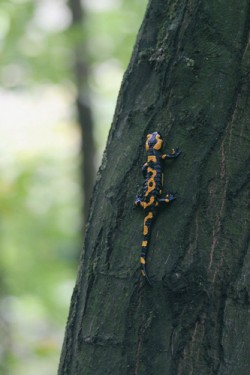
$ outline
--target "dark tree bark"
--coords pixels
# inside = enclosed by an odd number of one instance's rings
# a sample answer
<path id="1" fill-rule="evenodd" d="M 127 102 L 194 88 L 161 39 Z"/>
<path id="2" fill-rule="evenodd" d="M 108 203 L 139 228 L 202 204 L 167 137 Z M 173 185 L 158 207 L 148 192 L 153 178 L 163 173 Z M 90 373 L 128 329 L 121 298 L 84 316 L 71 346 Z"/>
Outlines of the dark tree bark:
<path id="1" fill-rule="evenodd" d="M 250 284 L 249 217 L 250 57 L 250 1 L 223 0 L 206 2 L 199 0 L 151 0 L 137 40 L 130 64 L 124 77 L 103 161 L 95 188 L 80 269 L 73 295 L 59 370 L 59 375 L 101 375 L 108 374 L 163 375 L 249 374 L 250 364 Z M 133 209 L 133 201 L 143 181 L 140 169 L 145 160 L 144 142 L 146 134 L 155 130 L 161 131 L 169 146 L 180 146 L 184 152 L 176 161 L 168 162 L 165 172 L 165 190 L 171 186 L 178 191 L 178 200 L 160 212 L 154 226 L 148 256 L 148 274 L 155 275 L 153 289 L 142 284 L 138 269 L 143 221 L 143 213 Z"/>
<path id="2" fill-rule="evenodd" d="M 96 171 L 95 158 L 96 153 L 95 148 L 93 132 L 94 125 L 91 105 L 90 100 L 89 77 L 89 67 L 86 59 L 87 51 L 86 45 L 81 39 L 77 38 L 73 47 L 74 63 L 74 72 L 77 90 L 76 106 L 78 115 L 78 120 L 81 132 L 81 174 L 84 209 L 83 211 L 84 223 L 86 222 L 88 216 L 90 200 L 94 183 Z M 83 26 L 85 15 L 80 0 L 69 0 L 69 5 L 72 15 L 72 27 L 76 29 L 79 28 L 83 33 Z"/>

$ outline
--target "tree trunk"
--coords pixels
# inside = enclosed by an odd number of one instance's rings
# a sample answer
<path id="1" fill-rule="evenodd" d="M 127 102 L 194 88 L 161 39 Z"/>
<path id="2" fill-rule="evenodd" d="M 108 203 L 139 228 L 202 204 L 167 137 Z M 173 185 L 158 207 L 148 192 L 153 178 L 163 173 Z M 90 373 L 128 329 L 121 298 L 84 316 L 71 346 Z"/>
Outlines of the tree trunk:
<path id="1" fill-rule="evenodd" d="M 149 4 L 128 69 L 125 74 L 103 160 L 96 183 L 79 273 L 73 295 L 59 370 L 59 375 L 103 375 L 107 374 L 164 375 L 248 374 L 250 366 L 250 295 L 249 205 L 250 41 L 250 0 L 225 0 L 204 2 L 200 0 L 152 0 Z M 133 208 L 133 201 L 143 182 L 141 169 L 146 157 L 144 147 L 146 135 L 155 130 L 160 131 L 167 142 L 167 149 L 180 145 L 183 154 L 175 161 L 168 161 L 164 174 L 164 188 L 178 190 L 178 199 L 160 212 L 154 224 L 147 261 L 149 275 L 154 276 L 152 289 L 143 283 L 138 270 L 144 213 Z"/>
<path id="2" fill-rule="evenodd" d="M 83 43 L 79 37 L 79 31 L 83 34 L 83 28 L 82 28 L 85 15 L 80 0 L 69 0 L 69 5 L 72 15 L 72 26 L 77 32 L 78 37 L 74 44 L 73 50 L 74 60 L 74 70 L 77 92 L 76 105 L 81 134 L 81 176 L 84 208 L 83 212 L 84 222 L 85 224 L 88 217 L 90 200 L 92 192 L 96 172 L 95 157 L 95 148 L 93 131 L 94 125 L 90 100 L 89 77 L 89 67 L 86 59 L 87 49 L 84 42 Z"/>

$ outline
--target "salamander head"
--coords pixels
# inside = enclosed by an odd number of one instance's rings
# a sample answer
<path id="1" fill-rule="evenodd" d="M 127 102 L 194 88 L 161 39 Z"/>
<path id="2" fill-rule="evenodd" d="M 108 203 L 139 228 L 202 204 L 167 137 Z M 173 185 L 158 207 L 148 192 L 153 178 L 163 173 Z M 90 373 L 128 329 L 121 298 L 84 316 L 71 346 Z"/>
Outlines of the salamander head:
<path id="1" fill-rule="evenodd" d="M 153 132 L 152 134 L 148 134 L 147 136 L 146 143 L 146 148 L 147 152 L 151 147 L 151 149 L 160 150 L 162 148 L 163 142 L 161 134 L 158 132 Z"/>

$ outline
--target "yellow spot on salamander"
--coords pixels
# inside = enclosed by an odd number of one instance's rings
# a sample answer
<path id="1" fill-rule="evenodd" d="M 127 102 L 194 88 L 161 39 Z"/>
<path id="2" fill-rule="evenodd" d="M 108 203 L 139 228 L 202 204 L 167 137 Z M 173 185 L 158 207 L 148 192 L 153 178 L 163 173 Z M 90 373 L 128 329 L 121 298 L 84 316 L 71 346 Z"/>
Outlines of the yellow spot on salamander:
<path id="1" fill-rule="evenodd" d="M 148 234 L 148 230 L 147 223 L 148 219 L 152 219 L 153 217 L 152 211 L 151 213 L 150 211 L 146 217 L 145 216 L 144 223 L 144 227 L 143 234 L 146 235 Z"/>
<path id="2" fill-rule="evenodd" d="M 148 241 L 142 241 L 142 247 L 146 247 L 148 245 Z"/>
<path id="3" fill-rule="evenodd" d="M 156 161 L 156 156 L 151 155 L 149 156 L 148 157 L 148 162 L 152 161 L 152 162 L 156 163 L 157 159 Z"/>
<path id="4" fill-rule="evenodd" d="M 146 263 L 144 258 L 142 257 L 140 257 L 140 262 L 141 264 L 145 264 Z"/>
<path id="5" fill-rule="evenodd" d="M 156 150 L 160 150 L 162 146 L 163 142 L 163 140 L 161 139 L 159 134 L 157 135 L 156 136 L 157 143 L 154 145 L 154 149 Z"/>
<path id="6" fill-rule="evenodd" d="M 149 171 L 152 175 L 151 176 L 148 180 L 147 186 L 147 190 L 145 194 L 146 197 L 150 192 L 154 190 L 156 186 L 156 183 L 154 179 L 157 173 L 157 171 L 149 167 L 148 168 L 148 173 Z"/>
<path id="7" fill-rule="evenodd" d="M 141 203 L 143 204 L 141 204 L 144 209 L 153 204 L 154 200 L 155 200 L 154 196 L 151 196 L 149 202 L 148 203 L 144 202 Z"/>
<path id="8" fill-rule="evenodd" d="M 144 276 L 145 278 L 146 275 L 144 271 L 142 269 L 141 272 L 142 276 Z"/>

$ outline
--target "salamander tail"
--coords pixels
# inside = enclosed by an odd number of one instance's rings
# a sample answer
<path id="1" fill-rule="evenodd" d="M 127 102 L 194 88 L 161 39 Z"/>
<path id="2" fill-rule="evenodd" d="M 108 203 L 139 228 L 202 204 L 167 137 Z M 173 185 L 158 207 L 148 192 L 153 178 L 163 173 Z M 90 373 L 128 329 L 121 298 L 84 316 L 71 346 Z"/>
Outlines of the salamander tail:
<path id="1" fill-rule="evenodd" d="M 141 256 L 140 260 L 141 270 L 141 274 L 145 279 L 148 285 L 151 286 L 152 286 L 152 284 L 147 274 L 146 267 L 145 256 L 146 255 L 142 253 Z"/>
<path id="2" fill-rule="evenodd" d="M 143 239 L 142 244 L 140 261 L 141 269 L 141 273 L 142 275 L 145 279 L 148 284 L 148 285 L 152 286 L 152 285 L 146 271 L 146 260 L 151 231 L 151 227 L 153 220 L 154 217 L 153 212 L 149 211 L 146 215 L 144 219 L 143 235 Z"/>

